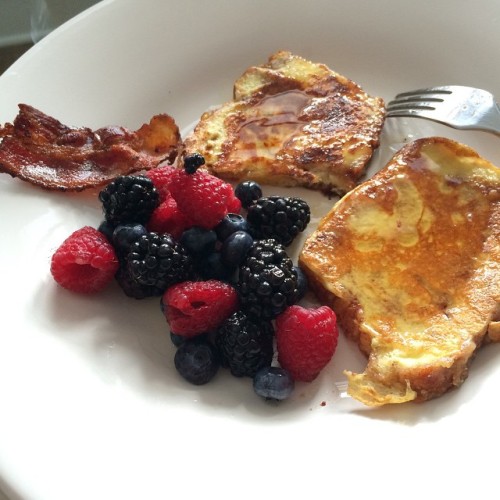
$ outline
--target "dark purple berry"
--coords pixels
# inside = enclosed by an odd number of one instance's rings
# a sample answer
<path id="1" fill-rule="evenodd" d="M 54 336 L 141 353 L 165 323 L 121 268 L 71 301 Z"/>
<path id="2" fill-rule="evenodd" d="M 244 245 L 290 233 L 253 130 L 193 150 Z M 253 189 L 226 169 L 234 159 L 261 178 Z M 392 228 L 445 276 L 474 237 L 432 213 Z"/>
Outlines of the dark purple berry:
<path id="1" fill-rule="evenodd" d="M 234 269 L 227 266 L 223 261 L 220 252 L 215 251 L 196 260 L 196 269 L 204 280 L 215 279 L 222 281 L 229 281 L 234 273 Z"/>
<path id="2" fill-rule="evenodd" d="M 203 339 L 186 339 L 178 348 L 174 357 L 174 364 L 179 374 L 187 381 L 195 385 L 202 385 L 207 383 L 214 377 L 218 370 L 219 364 L 217 352 L 213 345 Z"/>
<path id="3" fill-rule="evenodd" d="M 119 224 L 114 230 L 112 236 L 112 242 L 118 255 L 125 255 L 129 252 L 131 245 L 147 232 L 146 228 L 140 224 Z"/>
<path id="4" fill-rule="evenodd" d="M 100 191 L 99 196 L 106 220 L 115 225 L 121 224 L 136 223 L 144 224 L 148 221 L 151 214 L 159 204 L 159 194 L 151 179 L 145 176 L 126 175 L 117 177 Z"/>
<path id="5" fill-rule="evenodd" d="M 239 266 L 245 259 L 249 249 L 253 246 L 253 239 L 250 234 L 244 231 L 236 231 L 229 236 L 224 242 L 221 249 L 221 255 L 223 263 L 232 268 Z"/>
<path id="6" fill-rule="evenodd" d="M 182 345 L 187 339 L 187 337 L 170 332 L 170 338 L 174 346 L 178 347 Z"/>
<path id="7" fill-rule="evenodd" d="M 98 231 L 100 231 L 107 239 L 111 244 L 112 242 L 113 232 L 115 228 L 115 224 L 114 224 L 109 221 L 105 220 L 101 222 L 101 223 L 98 227 Z"/>
<path id="8" fill-rule="evenodd" d="M 257 182 L 249 180 L 251 181 L 244 181 L 238 184 L 235 189 L 235 193 L 236 197 L 240 200 L 244 208 L 248 208 L 251 204 L 262 196 L 262 190 L 260 186 Z"/>
<path id="9" fill-rule="evenodd" d="M 249 232 L 249 225 L 245 218 L 238 214 L 228 213 L 222 220 L 215 228 L 215 231 L 219 240 L 222 241 L 226 240 L 230 235 L 237 231 L 242 231 Z"/>
<path id="10" fill-rule="evenodd" d="M 308 281 L 307 277 L 300 267 L 299 266 L 295 266 L 294 265 L 293 270 L 297 276 L 297 280 L 298 298 L 297 300 L 301 300 L 305 295 L 307 291 L 308 287 Z"/>
<path id="11" fill-rule="evenodd" d="M 306 202 L 299 198 L 291 197 L 272 196 L 261 198 L 248 208 L 247 220 L 251 228 L 251 232 L 256 238 L 261 239 L 271 238 L 275 239 L 285 246 L 289 246 L 300 232 L 304 231 L 310 221 L 310 208 Z"/>
<path id="12" fill-rule="evenodd" d="M 215 335 L 215 343 L 221 358 L 222 366 L 228 367 L 233 375 L 239 377 L 247 376 L 253 378 L 260 368 L 270 365 L 273 357 L 273 343 L 274 329 L 271 322 L 248 318 L 243 311 L 237 311 L 221 324 Z"/>
<path id="13" fill-rule="evenodd" d="M 297 283 L 299 277 L 293 269 L 293 262 L 286 252 L 285 248 L 275 240 L 269 239 L 265 240 L 256 240 L 248 252 L 246 258 L 239 267 L 237 288 L 239 293 L 241 306 L 251 317 L 265 319 L 273 319 L 287 307 L 296 303 L 299 299 L 299 293 Z"/>
<path id="14" fill-rule="evenodd" d="M 171 285 L 190 279 L 192 275 L 193 263 L 191 256 L 183 246 L 178 243 L 168 234 L 160 234 L 149 232 L 137 239 L 131 246 L 127 256 L 127 270 L 132 280 L 141 285 L 155 288 L 160 291 L 160 295 Z"/>
<path id="15" fill-rule="evenodd" d="M 217 237 L 216 233 L 212 230 L 211 230 L 195 226 L 184 231 L 180 237 L 179 241 L 181 244 L 188 252 L 197 256 L 211 253 L 215 248 Z"/>
<path id="16" fill-rule="evenodd" d="M 283 368 L 277 367 L 262 367 L 256 374 L 253 380 L 253 387 L 256 394 L 268 400 L 275 400 L 279 401 L 287 399 L 293 393 L 294 387 L 294 381 L 289 372 Z"/>
<path id="17" fill-rule="evenodd" d="M 190 174 L 194 174 L 199 167 L 205 164 L 205 159 L 201 154 L 197 153 L 192 153 L 194 154 L 187 155 L 184 160 L 184 169 L 186 173 Z"/>

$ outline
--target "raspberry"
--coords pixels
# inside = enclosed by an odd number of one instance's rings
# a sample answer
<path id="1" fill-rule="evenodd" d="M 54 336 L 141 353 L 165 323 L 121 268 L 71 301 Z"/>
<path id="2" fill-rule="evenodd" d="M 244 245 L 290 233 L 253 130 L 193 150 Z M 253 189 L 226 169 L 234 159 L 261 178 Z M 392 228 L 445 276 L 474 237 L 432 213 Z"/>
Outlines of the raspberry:
<path id="1" fill-rule="evenodd" d="M 164 202 L 170 194 L 169 188 L 171 177 L 173 172 L 177 170 L 177 167 L 170 165 L 164 165 L 147 171 L 145 175 L 151 179 L 153 183 L 159 194 L 160 200 L 160 204 Z"/>
<path id="2" fill-rule="evenodd" d="M 172 174 L 172 178 L 170 184 L 170 191 L 181 211 L 189 216 L 195 225 L 208 229 L 214 228 L 224 217 L 228 212 L 237 213 L 241 208 L 241 204 L 235 196 L 231 185 L 212 175 L 206 172 L 198 170 L 192 174 L 186 173 L 184 169 L 179 169 Z"/>
<path id="3" fill-rule="evenodd" d="M 147 229 L 152 232 L 156 232 L 161 234 L 166 233 L 170 233 L 176 240 L 180 237 L 184 230 L 193 225 L 193 224 L 189 217 L 179 210 L 176 202 L 169 192 L 163 201 L 153 212 L 147 224 Z"/>
<path id="4" fill-rule="evenodd" d="M 336 350 L 338 338 L 338 332 L 335 313 L 326 305 L 315 309 L 307 309 L 296 305 L 290 307 L 276 318 L 276 337 L 278 356 L 278 360 L 281 366 L 290 372 L 293 378 L 297 381 L 309 382 L 315 379 L 321 371 L 331 359 Z"/>
<path id="5" fill-rule="evenodd" d="M 223 192 L 227 200 L 226 205 L 227 209 L 227 213 L 239 214 L 241 212 L 242 204 L 240 200 L 235 196 L 233 188 L 231 184 L 226 183 L 223 189 Z"/>
<path id="6" fill-rule="evenodd" d="M 119 266 L 118 259 L 112 246 L 101 232 L 89 226 L 85 226 L 71 234 L 60 246 L 52 256 L 50 271 L 53 277 L 58 284 L 71 291 L 82 293 L 94 293 L 103 289 L 113 278 Z"/>
<path id="7" fill-rule="evenodd" d="M 236 291 L 232 286 L 217 280 L 209 280 L 199 282 L 187 281 L 171 286 L 164 294 L 162 298 L 162 308 L 171 330 L 176 334 L 190 337 L 214 330 L 238 308 L 238 296 Z"/>

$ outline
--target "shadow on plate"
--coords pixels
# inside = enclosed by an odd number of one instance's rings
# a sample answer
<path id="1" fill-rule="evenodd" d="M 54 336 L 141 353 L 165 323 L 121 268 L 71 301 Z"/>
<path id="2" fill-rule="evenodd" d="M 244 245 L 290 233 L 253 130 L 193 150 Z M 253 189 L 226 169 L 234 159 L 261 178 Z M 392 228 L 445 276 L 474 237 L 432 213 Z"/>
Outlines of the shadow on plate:
<path id="1" fill-rule="evenodd" d="M 251 378 L 237 378 L 230 375 L 229 371 L 221 368 L 212 381 L 204 386 L 194 386 L 183 380 L 175 370 L 174 361 L 175 348 L 171 342 L 168 327 L 160 309 L 158 297 L 141 300 L 137 300 L 126 297 L 115 283 L 98 295 L 87 297 L 71 293 L 56 285 L 48 273 L 46 279 L 39 285 L 30 305 L 40 333 L 54 337 L 85 363 L 92 375 L 98 375 L 103 384 L 130 389 L 135 395 L 167 404 L 183 405 L 194 408 L 208 405 L 214 415 L 241 416 L 249 415 L 263 417 L 270 420 L 288 420 L 315 408 L 321 408 L 322 400 L 339 397 L 334 385 L 325 390 L 326 373 L 310 384 L 297 384 L 294 397 L 287 401 L 277 404 L 263 400 L 254 393 Z"/>
<path id="2" fill-rule="evenodd" d="M 500 346 L 493 345 L 484 347 L 473 361 L 469 377 L 462 387 L 435 400 L 420 404 L 411 403 L 374 408 L 366 407 L 346 395 L 343 382 L 333 383 L 343 379 L 342 371 L 347 367 L 362 371 L 364 360 L 354 344 L 341 337 L 338 352 L 328 367 L 310 384 L 298 383 L 293 397 L 281 403 L 266 401 L 255 395 L 250 378 L 236 378 L 222 368 L 208 385 L 194 386 L 184 381 L 176 372 L 173 360 L 176 349 L 171 342 L 167 325 L 160 311 L 158 297 L 139 301 L 126 297 L 117 286 L 112 286 L 98 296 L 88 297 L 78 296 L 59 288 L 48 275 L 47 280 L 39 285 L 32 306 L 38 324 L 43 333 L 54 336 L 76 355 L 84 360 L 93 375 L 98 375 L 104 384 L 128 389 L 146 400 L 158 401 L 168 406 L 173 404 L 205 412 L 208 406 L 212 415 L 241 419 L 257 417 L 271 423 L 281 423 L 307 417 L 335 418 L 339 414 L 350 414 L 360 418 L 391 421 L 409 426 L 440 420 L 460 410 L 461 406 L 471 401 L 484 380 L 497 364 Z"/>

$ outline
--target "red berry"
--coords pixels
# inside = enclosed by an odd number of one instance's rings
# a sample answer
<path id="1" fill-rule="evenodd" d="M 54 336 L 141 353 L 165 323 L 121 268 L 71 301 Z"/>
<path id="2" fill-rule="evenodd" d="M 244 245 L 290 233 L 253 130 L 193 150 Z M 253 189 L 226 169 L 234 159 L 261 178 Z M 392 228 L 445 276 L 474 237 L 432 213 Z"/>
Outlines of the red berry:
<path id="1" fill-rule="evenodd" d="M 175 171 L 179 169 L 171 165 L 163 165 L 150 170 L 146 172 L 146 176 L 150 178 L 155 186 L 159 194 L 160 198 L 160 202 L 165 201 L 169 195 L 169 187 L 172 174 Z"/>
<path id="2" fill-rule="evenodd" d="M 175 200 L 169 193 L 161 204 L 153 211 L 147 224 L 147 228 L 149 231 L 156 232 L 161 234 L 168 233 L 176 239 L 178 239 L 184 230 L 192 226 L 193 222 L 184 213 L 180 211 Z"/>
<path id="3" fill-rule="evenodd" d="M 237 213 L 242 205 L 236 206 L 234 191 L 231 185 L 216 177 L 204 171 L 198 170 L 192 174 L 186 173 L 184 169 L 179 169 L 172 174 L 172 176 L 169 187 L 172 195 L 176 201 L 180 210 L 191 218 L 195 225 L 208 229 L 212 229 L 229 212 Z"/>
<path id="4" fill-rule="evenodd" d="M 315 309 L 309 309 L 296 305 L 288 308 L 276 318 L 276 337 L 278 356 L 278 360 L 281 366 L 290 372 L 294 380 L 309 382 L 314 380 L 331 359 L 337 347 L 338 333 L 335 313 L 326 305 Z"/>
<path id="5" fill-rule="evenodd" d="M 227 201 L 226 206 L 227 204 L 228 213 L 239 214 L 241 211 L 242 205 L 240 199 L 235 196 L 233 187 L 229 184 L 226 184 L 226 191 Z"/>
<path id="6" fill-rule="evenodd" d="M 82 293 L 94 293 L 100 291 L 112 280 L 119 267 L 119 263 L 115 251 L 104 235 L 96 229 L 89 226 L 85 226 L 71 234 L 60 246 L 52 256 L 51 265 L 51 274 L 57 283 L 70 291 Z"/>
<path id="7" fill-rule="evenodd" d="M 189 337 L 214 330 L 225 320 L 238 309 L 238 298 L 236 290 L 226 283 L 216 280 L 208 280 L 199 282 L 187 281 L 171 286 L 164 294 L 162 298 L 163 311 L 172 332 L 178 335 Z"/>

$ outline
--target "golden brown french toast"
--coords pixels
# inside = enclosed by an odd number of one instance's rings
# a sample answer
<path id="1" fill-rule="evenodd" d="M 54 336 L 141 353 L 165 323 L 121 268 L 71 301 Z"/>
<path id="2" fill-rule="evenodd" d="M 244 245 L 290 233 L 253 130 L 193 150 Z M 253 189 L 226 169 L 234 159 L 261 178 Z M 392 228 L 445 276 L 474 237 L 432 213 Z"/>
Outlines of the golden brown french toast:
<path id="1" fill-rule="evenodd" d="M 381 171 L 337 202 L 305 243 L 299 260 L 317 294 L 334 308 L 345 333 L 359 344 L 360 349 L 369 357 L 364 373 L 347 372 L 348 394 L 368 405 L 430 400 L 461 384 L 467 376 L 470 359 L 484 341 L 500 341 L 500 170 L 468 147 L 445 138 L 428 138 L 418 140 L 402 148 Z"/>
<path id="2" fill-rule="evenodd" d="M 205 112 L 192 134 L 186 138 L 185 144 L 187 153 L 202 153 L 210 172 L 225 179 L 238 181 L 249 179 L 270 185 L 301 186 L 331 192 L 345 193 L 354 187 L 363 174 L 375 148 L 379 146 L 379 137 L 386 113 L 382 98 L 369 96 L 355 83 L 333 71 L 323 64 L 317 64 L 282 50 L 271 56 L 266 64 L 249 68 L 235 83 L 233 100 L 216 109 Z"/>

